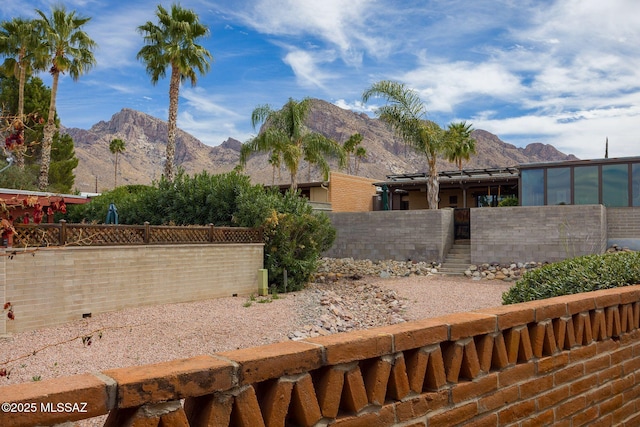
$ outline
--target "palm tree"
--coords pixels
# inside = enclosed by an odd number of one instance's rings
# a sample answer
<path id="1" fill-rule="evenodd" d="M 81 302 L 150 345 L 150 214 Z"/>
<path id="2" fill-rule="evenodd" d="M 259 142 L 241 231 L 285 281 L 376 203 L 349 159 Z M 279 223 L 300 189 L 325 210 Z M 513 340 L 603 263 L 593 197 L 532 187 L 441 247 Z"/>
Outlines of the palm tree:
<path id="1" fill-rule="evenodd" d="M 209 28 L 200 22 L 198 15 L 192 10 L 182 8 L 178 3 L 171 6 L 171 13 L 158 4 L 156 14 L 158 20 L 158 24 L 149 21 L 137 29 L 143 35 L 145 46 L 138 52 L 137 57 L 145 63 L 147 72 L 151 77 L 152 84 L 156 85 L 159 79 L 165 77 L 167 68 L 171 69 L 169 91 L 168 137 L 166 151 L 166 160 L 164 168 L 164 176 L 168 181 L 172 181 L 175 173 L 175 153 L 178 104 L 180 84 L 190 80 L 192 86 L 196 86 L 197 78 L 197 73 L 204 74 L 210 70 L 210 62 L 213 58 L 209 51 L 197 43 L 198 39 L 209 35 Z"/>
<path id="2" fill-rule="evenodd" d="M 362 160 L 367 157 L 367 152 L 365 148 L 360 146 L 356 148 L 355 154 L 354 152 L 355 158 L 354 174 L 357 175 Z"/>
<path id="3" fill-rule="evenodd" d="M 329 165 L 326 160 L 326 156 L 334 156 L 338 157 L 341 168 L 344 163 L 345 156 L 341 146 L 336 142 L 320 134 L 311 132 L 304 124 L 311 106 L 311 101 L 308 97 L 301 101 L 297 101 L 290 98 L 280 111 L 273 110 L 268 104 L 256 107 L 252 113 L 252 126 L 256 129 L 260 123 L 264 125 L 258 135 L 243 144 L 240 156 L 240 165 L 244 166 L 250 154 L 257 152 L 270 152 L 271 156 L 278 155 L 285 167 L 289 171 L 291 179 L 290 189 L 294 192 L 297 188 L 297 176 L 300 162 L 303 158 L 309 162 L 318 165 L 323 173 L 324 179 L 328 179 Z"/>
<path id="4" fill-rule="evenodd" d="M 348 140 L 344 142 L 343 147 L 347 157 L 347 173 L 351 174 L 351 154 L 355 154 L 354 163 L 354 173 L 357 174 L 357 170 L 359 165 L 359 161 L 366 156 L 366 149 L 360 146 L 363 140 L 361 133 L 356 133 L 351 135 Z"/>
<path id="5" fill-rule="evenodd" d="M 390 81 L 379 81 L 364 92 L 362 98 L 365 103 L 372 97 L 379 96 L 385 99 L 387 104 L 377 109 L 376 113 L 379 118 L 390 126 L 407 144 L 418 152 L 426 156 L 429 168 L 429 177 L 427 181 L 427 202 L 429 209 L 438 209 L 439 186 L 436 159 L 446 146 L 443 130 L 436 124 L 426 119 L 427 112 L 424 104 L 415 91 L 398 82 Z"/>
<path id="6" fill-rule="evenodd" d="M 15 130 L 19 133 L 19 140 L 24 140 L 24 98 L 24 90 L 27 77 L 35 70 L 45 68 L 43 59 L 46 54 L 44 47 L 37 35 L 35 21 L 21 18 L 14 18 L 10 21 L 5 21 L 0 24 L 0 54 L 5 57 L 2 67 L 3 73 L 8 76 L 15 76 L 19 81 L 18 94 L 18 107 Z M 14 152 L 17 168 L 24 169 L 24 145 L 19 144 Z"/>
<path id="7" fill-rule="evenodd" d="M 459 170 L 462 170 L 462 163 L 469 160 L 471 155 L 476 153 L 475 146 L 475 139 L 471 137 L 472 125 L 464 122 L 450 123 L 445 133 L 445 139 L 447 140 L 445 157 L 448 161 L 455 163 Z"/>
<path id="8" fill-rule="evenodd" d="M 115 160 L 114 183 L 114 188 L 117 187 L 117 174 L 118 166 L 119 154 L 125 151 L 125 143 L 122 139 L 115 139 L 111 140 L 109 147 L 110 152 L 115 155 Z"/>
<path id="9" fill-rule="evenodd" d="M 97 45 L 81 28 L 92 18 L 76 16 L 76 11 L 67 12 L 64 6 L 54 6 L 50 16 L 46 16 L 41 10 L 35 10 L 42 17 L 37 22 L 40 34 L 48 50 L 51 67 L 52 82 L 51 95 L 47 120 L 44 130 L 41 159 L 41 166 L 38 184 L 40 190 L 45 190 L 48 186 L 51 157 L 51 147 L 56 128 L 55 118 L 56 114 L 56 99 L 60 74 L 68 73 L 74 81 L 93 67 L 96 63 L 93 52 Z"/>

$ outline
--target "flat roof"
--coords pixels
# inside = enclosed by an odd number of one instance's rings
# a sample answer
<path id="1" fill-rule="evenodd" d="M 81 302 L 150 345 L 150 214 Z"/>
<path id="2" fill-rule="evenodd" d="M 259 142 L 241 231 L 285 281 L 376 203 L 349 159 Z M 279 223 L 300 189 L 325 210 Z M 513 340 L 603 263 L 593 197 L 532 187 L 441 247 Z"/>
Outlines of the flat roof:
<path id="1" fill-rule="evenodd" d="M 574 166 L 608 164 L 610 163 L 615 164 L 619 163 L 640 162 L 640 156 L 635 156 L 631 157 L 626 157 L 606 158 L 596 159 L 574 160 L 543 162 L 521 164 L 517 167 L 520 169 L 525 169 L 545 167 Z"/>
<path id="2" fill-rule="evenodd" d="M 484 182 L 488 181 L 518 179 L 519 171 L 517 167 L 508 167 L 504 168 L 465 169 L 460 170 L 444 171 L 438 173 L 440 183 L 457 182 L 463 181 L 466 182 Z M 429 177 L 428 173 L 415 173 L 411 174 L 405 174 L 387 175 L 387 181 L 374 183 L 372 184 L 378 186 L 385 185 L 391 185 L 395 186 L 402 185 L 413 185 L 426 183 Z"/>

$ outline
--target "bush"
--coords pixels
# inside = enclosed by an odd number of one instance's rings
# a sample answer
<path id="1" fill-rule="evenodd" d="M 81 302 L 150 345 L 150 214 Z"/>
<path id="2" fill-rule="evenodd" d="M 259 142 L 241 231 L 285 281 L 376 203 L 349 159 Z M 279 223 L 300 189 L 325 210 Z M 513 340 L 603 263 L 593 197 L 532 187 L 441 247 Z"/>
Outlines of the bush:
<path id="1" fill-rule="evenodd" d="M 553 297 L 631 285 L 640 283 L 640 252 L 619 252 L 602 255 L 590 255 L 578 257 L 547 265 L 527 272 L 515 285 L 502 295 L 503 304 L 510 304 L 528 301 L 544 299 Z"/>
<path id="2" fill-rule="evenodd" d="M 519 206 L 518 198 L 516 197 L 508 197 L 498 202 L 498 207 L 500 207 Z"/>
<path id="3" fill-rule="evenodd" d="M 118 187 L 99 196 L 92 198 L 90 202 L 82 205 L 68 205 L 68 211 L 64 218 L 71 223 L 80 223 L 84 222 L 93 223 L 105 223 L 110 203 L 115 203 L 118 212 L 118 219 L 120 224 L 141 224 L 148 219 L 139 220 L 144 217 L 142 200 L 155 190 L 151 187 L 142 185 L 130 185 Z"/>

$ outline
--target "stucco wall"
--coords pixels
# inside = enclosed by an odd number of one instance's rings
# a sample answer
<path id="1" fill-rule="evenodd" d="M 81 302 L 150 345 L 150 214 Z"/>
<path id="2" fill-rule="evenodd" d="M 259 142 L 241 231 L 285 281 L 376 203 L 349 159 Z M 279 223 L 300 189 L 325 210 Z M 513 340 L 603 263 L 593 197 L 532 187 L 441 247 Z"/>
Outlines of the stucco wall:
<path id="1" fill-rule="evenodd" d="M 372 199 L 376 194 L 376 189 L 373 183 L 378 181 L 373 179 L 333 172 L 332 171 L 330 177 L 329 190 L 330 194 L 329 197 L 333 212 L 365 212 L 373 210 L 373 204 Z"/>
<path id="2" fill-rule="evenodd" d="M 135 306 L 192 301 L 233 295 L 248 295 L 257 291 L 257 271 L 263 267 L 263 244 L 213 244 L 209 245 L 89 247 L 72 247 L 40 249 L 30 254 L 0 257 L 0 298 L 12 304 L 16 320 L 7 320 L 5 315 L 0 322 L 0 333 L 25 331 L 79 319 L 86 313 L 96 313 L 112 311 Z"/>

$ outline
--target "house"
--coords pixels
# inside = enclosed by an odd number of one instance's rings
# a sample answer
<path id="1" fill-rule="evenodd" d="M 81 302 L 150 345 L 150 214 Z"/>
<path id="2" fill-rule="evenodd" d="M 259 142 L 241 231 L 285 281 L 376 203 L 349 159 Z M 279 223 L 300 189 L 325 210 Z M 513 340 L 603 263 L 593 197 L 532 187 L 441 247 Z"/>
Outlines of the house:
<path id="1" fill-rule="evenodd" d="M 320 181 L 298 184 L 298 190 L 300 190 L 302 196 L 306 197 L 315 210 L 339 212 L 351 212 L 372 211 L 375 197 L 376 199 L 377 189 L 373 184 L 378 180 L 351 175 L 331 171 L 327 181 Z M 290 185 L 285 184 L 277 186 L 282 193 L 288 189 Z"/>

